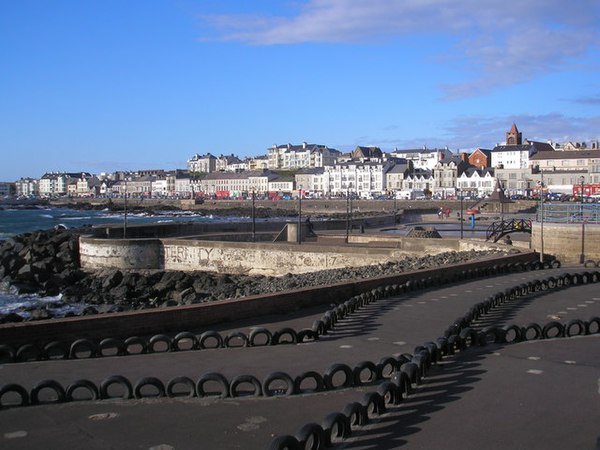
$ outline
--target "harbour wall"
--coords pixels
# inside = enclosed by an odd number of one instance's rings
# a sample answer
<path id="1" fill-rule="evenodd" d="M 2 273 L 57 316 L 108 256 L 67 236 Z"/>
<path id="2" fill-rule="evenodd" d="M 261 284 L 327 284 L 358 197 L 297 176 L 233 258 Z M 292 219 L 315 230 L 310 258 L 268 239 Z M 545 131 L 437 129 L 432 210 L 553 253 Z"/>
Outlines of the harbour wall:
<path id="1" fill-rule="evenodd" d="M 321 244 L 318 240 L 301 244 L 286 242 L 239 242 L 239 234 L 229 235 L 225 234 L 175 238 L 105 239 L 88 236 L 80 236 L 80 263 L 83 269 L 94 270 L 107 268 L 126 270 L 155 269 L 161 270 L 202 271 L 236 274 L 282 276 L 290 272 L 295 274 L 348 267 L 355 267 L 394 261 L 412 255 L 437 254 L 448 251 L 485 250 L 492 248 L 504 248 L 503 244 L 494 244 L 476 240 L 412 238 L 365 233 L 355 233 L 348 236 L 348 245 L 344 244 L 344 235 L 328 235 L 328 244 Z"/>
<path id="2" fill-rule="evenodd" d="M 531 248 L 537 252 L 554 255 L 563 262 L 578 263 L 582 254 L 584 255 L 584 261 L 592 260 L 597 262 L 600 261 L 600 224 L 596 224 L 566 223 L 559 223 L 545 222 L 543 225 L 543 232 L 541 222 L 533 222 L 532 227 Z"/>
<path id="3" fill-rule="evenodd" d="M 159 333 L 174 333 L 185 330 L 193 331 L 204 330 L 213 325 L 241 319 L 245 319 L 272 314 L 288 313 L 308 307 L 343 302 L 351 297 L 381 286 L 404 283 L 409 281 L 442 274 L 447 277 L 455 273 L 502 264 L 530 261 L 536 257 L 530 251 L 518 254 L 496 257 L 437 268 L 402 273 L 363 280 L 357 280 L 325 286 L 285 291 L 273 294 L 247 297 L 193 305 L 120 313 L 104 314 L 29 322 L 13 323 L 0 325 L 0 342 L 15 347 L 28 343 L 42 345 L 55 340 L 70 342 L 80 338 L 98 340 L 109 337 L 122 338 L 133 336 L 147 336 Z"/>

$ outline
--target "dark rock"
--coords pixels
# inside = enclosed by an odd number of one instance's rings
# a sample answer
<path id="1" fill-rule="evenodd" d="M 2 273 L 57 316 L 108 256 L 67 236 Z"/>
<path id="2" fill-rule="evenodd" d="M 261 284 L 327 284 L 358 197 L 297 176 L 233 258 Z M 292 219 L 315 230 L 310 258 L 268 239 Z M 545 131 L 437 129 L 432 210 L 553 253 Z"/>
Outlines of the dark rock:
<path id="1" fill-rule="evenodd" d="M 54 314 L 50 311 L 44 308 L 40 308 L 42 309 L 37 309 L 31 312 L 31 320 L 41 320 L 50 319 L 54 317 Z"/>
<path id="2" fill-rule="evenodd" d="M 98 314 L 98 310 L 94 307 L 90 306 L 86 306 L 82 311 L 82 315 L 91 315 Z"/>
<path id="3" fill-rule="evenodd" d="M 102 288 L 106 290 L 109 290 L 118 285 L 122 282 L 123 278 L 123 273 L 119 270 L 117 270 L 113 272 L 109 272 L 104 279 L 102 283 Z"/>
<path id="4" fill-rule="evenodd" d="M 25 319 L 23 317 L 15 313 L 10 313 L 6 314 L 0 314 L 0 323 L 16 323 L 21 322 Z"/>

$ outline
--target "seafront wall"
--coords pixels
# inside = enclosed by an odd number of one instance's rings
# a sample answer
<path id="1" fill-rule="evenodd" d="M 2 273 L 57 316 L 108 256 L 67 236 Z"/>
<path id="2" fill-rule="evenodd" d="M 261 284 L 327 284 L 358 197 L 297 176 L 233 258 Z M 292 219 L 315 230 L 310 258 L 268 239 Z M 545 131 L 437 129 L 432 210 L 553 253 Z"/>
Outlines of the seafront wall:
<path id="1" fill-rule="evenodd" d="M 237 234 L 220 233 L 174 238 L 107 239 L 88 236 L 80 237 L 80 261 L 82 268 L 92 270 L 108 268 L 126 270 L 150 269 L 192 271 L 196 270 L 235 274 L 280 276 L 289 273 L 295 274 L 347 267 L 354 267 L 396 261 L 410 255 L 436 254 L 449 251 L 486 250 L 504 246 L 475 240 L 445 239 L 424 239 L 387 235 L 379 233 L 353 233 L 349 235 L 349 245 L 345 245 L 342 234 L 330 234 L 322 239 L 328 239 L 327 244 L 316 241 L 304 242 L 300 245 L 294 242 L 273 242 L 272 235 L 269 241 L 248 242 Z"/>
<path id="2" fill-rule="evenodd" d="M 600 224 L 587 224 L 573 223 L 557 223 L 545 222 L 543 226 L 543 230 L 540 222 L 533 222 L 532 227 L 531 248 L 537 252 L 542 252 L 545 254 L 550 254 L 565 262 L 579 263 L 582 252 L 584 256 L 584 261 L 591 260 L 596 261 L 600 261 Z M 543 234 L 543 249 L 542 246 L 542 232 Z"/>
<path id="3" fill-rule="evenodd" d="M 216 302 L 139 311 L 26 322 L 0 325 L 0 342 L 16 347 L 28 343 L 37 343 L 42 345 L 55 340 L 66 342 L 81 338 L 97 340 L 109 337 L 120 338 L 131 336 L 147 336 L 158 333 L 174 333 L 185 330 L 193 331 L 205 329 L 209 326 L 234 320 L 244 319 L 272 314 L 278 314 L 296 311 L 302 308 L 345 301 L 351 297 L 381 286 L 425 278 L 443 273 L 447 278 L 455 273 L 504 264 L 530 261 L 535 257 L 530 251 L 518 254 L 496 257 L 431 269 L 400 273 L 395 275 L 346 282 L 325 286 L 279 292 L 274 294 L 247 297 Z"/>
<path id="4" fill-rule="evenodd" d="M 124 269 L 153 269 L 191 271 L 198 270 L 223 273 L 278 276 L 288 273 L 303 273 L 321 270 L 360 266 L 386 262 L 404 257 L 410 253 L 400 248 L 385 248 L 351 247 L 336 245 L 325 246 L 310 244 L 226 242 L 196 239 L 104 239 L 80 237 L 80 261 L 82 268 L 91 270 L 107 268 Z M 459 248 L 450 240 L 446 246 L 438 245 L 429 252 L 434 254 Z"/>

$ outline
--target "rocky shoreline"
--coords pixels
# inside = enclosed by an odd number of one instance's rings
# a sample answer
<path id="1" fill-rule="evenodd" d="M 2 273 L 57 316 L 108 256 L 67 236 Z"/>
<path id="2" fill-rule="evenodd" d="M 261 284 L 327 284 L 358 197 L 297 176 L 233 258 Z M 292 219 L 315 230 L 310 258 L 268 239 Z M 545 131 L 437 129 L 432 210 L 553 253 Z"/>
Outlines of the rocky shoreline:
<path id="1" fill-rule="evenodd" d="M 483 257 L 496 252 L 450 252 L 432 256 L 410 257 L 396 262 L 360 267 L 318 271 L 313 273 L 294 275 L 290 274 L 280 277 L 232 275 L 207 272 L 101 270 L 87 273 L 80 269 L 78 239 L 82 230 L 67 230 L 60 229 L 33 232 L 16 236 L 0 244 L 0 289 L 20 294 L 38 294 L 42 296 L 61 296 L 61 302 L 72 304 L 87 304 L 81 314 L 91 314 L 194 304 L 329 284 L 347 280 L 369 278 L 420 269 L 439 267 Z M 52 311 L 45 307 L 36 307 L 27 320 L 49 319 L 53 317 Z M 17 313 L 0 315 L 0 323 L 26 320 Z"/>

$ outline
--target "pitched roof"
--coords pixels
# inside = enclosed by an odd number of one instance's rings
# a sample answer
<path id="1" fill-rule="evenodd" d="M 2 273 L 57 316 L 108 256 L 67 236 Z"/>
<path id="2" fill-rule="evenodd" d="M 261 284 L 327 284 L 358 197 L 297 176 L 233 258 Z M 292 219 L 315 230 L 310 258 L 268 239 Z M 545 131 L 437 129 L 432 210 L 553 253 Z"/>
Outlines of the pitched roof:
<path id="1" fill-rule="evenodd" d="M 554 160 L 562 160 L 583 159 L 600 158 L 600 150 L 587 150 L 583 151 L 558 151 L 537 153 L 530 158 L 532 160 L 543 160 L 547 159 Z"/>

